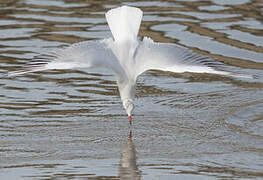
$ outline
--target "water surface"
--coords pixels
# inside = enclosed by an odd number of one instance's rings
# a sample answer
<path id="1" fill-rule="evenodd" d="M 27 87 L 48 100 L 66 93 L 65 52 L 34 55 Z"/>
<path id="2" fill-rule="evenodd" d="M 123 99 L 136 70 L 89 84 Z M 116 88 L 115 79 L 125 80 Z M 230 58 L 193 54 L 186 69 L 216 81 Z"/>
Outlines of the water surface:
<path id="1" fill-rule="evenodd" d="M 243 0 L 227 1 L 219 0 L 207 1 L 195 0 L 165 1 L 126 1 L 121 4 L 117 1 L 51 0 L 9 0 L 0 3 L 0 134 L 0 179 L 130 179 L 259 179 L 263 177 L 263 48 L 262 40 L 263 30 L 262 20 L 263 4 L 260 0 Z M 103 14 L 108 10 L 123 4 L 140 7 L 145 13 L 139 35 L 151 37 L 155 41 L 176 43 L 189 48 L 195 52 L 209 56 L 227 64 L 234 70 L 246 74 L 253 75 L 256 79 L 238 79 L 206 74 L 178 74 L 153 71 L 143 74 L 138 80 L 136 105 L 133 128 L 129 129 L 127 117 L 122 107 L 114 77 L 110 72 L 77 70 L 66 70 L 32 73 L 22 76 L 11 78 L 5 76 L 7 71 L 16 69 L 36 55 L 55 48 L 86 40 L 95 40 L 111 36 Z"/>

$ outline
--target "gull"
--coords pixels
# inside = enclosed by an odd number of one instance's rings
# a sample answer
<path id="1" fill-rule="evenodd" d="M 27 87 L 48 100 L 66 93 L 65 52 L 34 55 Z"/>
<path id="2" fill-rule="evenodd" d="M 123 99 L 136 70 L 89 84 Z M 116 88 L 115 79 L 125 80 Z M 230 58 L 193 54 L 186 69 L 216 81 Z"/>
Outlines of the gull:
<path id="1" fill-rule="evenodd" d="M 134 106 L 134 101 L 136 90 L 136 81 L 139 75 L 149 70 L 155 70 L 168 71 L 178 73 L 188 72 L 199 73 L 207 73 L 231 76 L 233 75 L 231 72 L 222 70 L 224 64 L 211 58 L 197 54 L 186 48 L 175 44 L 154 42 L 150 37 L 145 37 L 141 40 L 137 37 L 142 19 L 143 13 L 139 8 L 127 6 L 122 6 L 110 10 L 105 14 L 107 22 L 113 37 L 100 40 L 79 42 L 64 48 L 56 49 L 45 54 L 41 54 L 35 57 L 18 70 L 9 73 L 9 75 L 17 75 L 30 72 L 41 71 L 52 69 L 92 68 L 106 69 L 111 70 L 115 76 L 123 106 L 127 113 L 130 125 L 132 124 L 132 117 Z"/>

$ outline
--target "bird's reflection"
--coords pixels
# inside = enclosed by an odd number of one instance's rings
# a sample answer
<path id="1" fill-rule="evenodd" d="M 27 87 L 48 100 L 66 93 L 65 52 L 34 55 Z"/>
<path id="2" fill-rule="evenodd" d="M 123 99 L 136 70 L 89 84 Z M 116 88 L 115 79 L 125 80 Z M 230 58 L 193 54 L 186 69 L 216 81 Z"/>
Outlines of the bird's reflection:
<path id="1" fill-rule="evenodd" d="M 135 147 L 132 141 L 132 131 L 130 131 L 128 138 L 128 140 L 124 143 L 123 148 L 121 154 L 119 171 L 119 175 L 120 179 L 122 179 L 129 180 L 129 179 L 133 180 L 137 180 L 141 179 L 140 171 L 138 169 L 136 162 L 136 152 Z"/>

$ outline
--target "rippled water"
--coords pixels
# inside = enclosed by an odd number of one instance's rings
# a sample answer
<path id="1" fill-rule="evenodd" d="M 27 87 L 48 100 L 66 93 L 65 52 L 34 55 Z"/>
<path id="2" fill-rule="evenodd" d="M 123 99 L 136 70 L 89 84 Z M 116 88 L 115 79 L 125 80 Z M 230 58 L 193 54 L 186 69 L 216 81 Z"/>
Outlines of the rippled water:
<path id="1" fill-rule="evenodd" d="M 208 1 L 190 0 L 166 1 L 128 1 L 121 3 L 139 7 L 145 12 L 139 36 L 148 36 L 156 41 L 177 43 L 187 47 L 194 51 L 217 59 L 228 64 L 242 73 L 253 75 L 256 79 L 234 79 L 213 75 L 191 74 L 187 73 L 179 74 L 152 71 L 143 75 L 138 81 L 135 120 L 131 136 L 126 115 L 122 108 L 114 78 L 109 72 L 97 72 L 70 70 L 33 73 L 13 78 L 5 77 L 6 72 L 17 68 L 39 53 L 46 52 L 54 47 L 58 47 L 85 40 L 93 40 L 111 36 L 103 14 L 111 8 L 119 6 L 119 1 L 67 0 L 9 0 L 0 2 L 0 137 L 0 179 L 130 179 L 208 179 L 263 178 L 263 29 L 263 2 L 259 0 L 237 0 L 233 1 L 217 0 Z"/>

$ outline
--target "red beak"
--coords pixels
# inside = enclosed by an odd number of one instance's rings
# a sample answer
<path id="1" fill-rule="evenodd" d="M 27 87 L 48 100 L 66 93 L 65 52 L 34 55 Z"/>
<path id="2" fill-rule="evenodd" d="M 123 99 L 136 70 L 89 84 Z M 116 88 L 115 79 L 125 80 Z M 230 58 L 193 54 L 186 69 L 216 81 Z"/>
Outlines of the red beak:
<path id="1" fill-rule="evenodd" d="M 132 124 L 132 118 L 133 117 L 129 116 L 129 122 L 131 126 Z"/>

